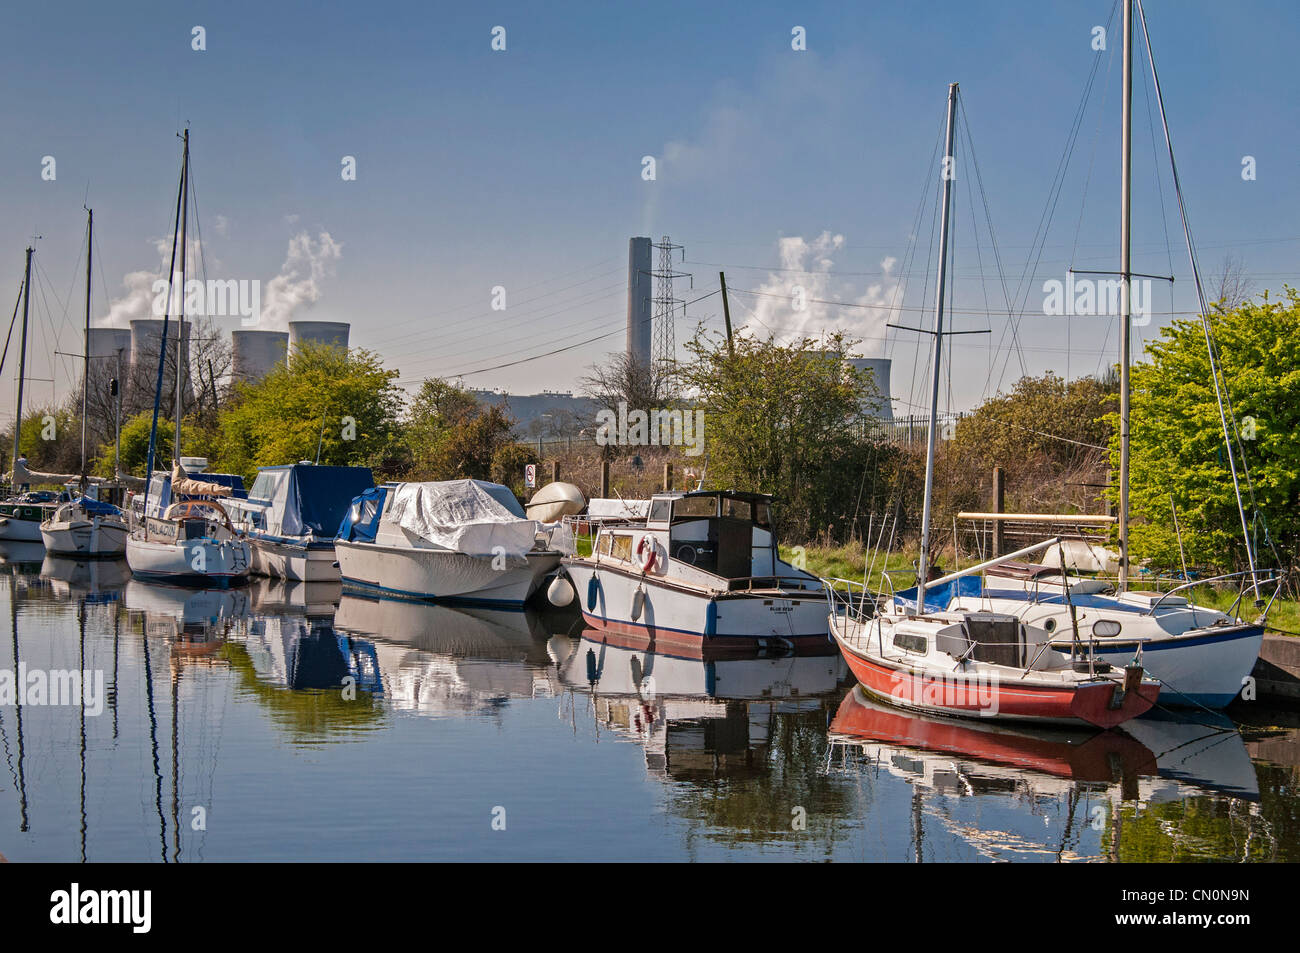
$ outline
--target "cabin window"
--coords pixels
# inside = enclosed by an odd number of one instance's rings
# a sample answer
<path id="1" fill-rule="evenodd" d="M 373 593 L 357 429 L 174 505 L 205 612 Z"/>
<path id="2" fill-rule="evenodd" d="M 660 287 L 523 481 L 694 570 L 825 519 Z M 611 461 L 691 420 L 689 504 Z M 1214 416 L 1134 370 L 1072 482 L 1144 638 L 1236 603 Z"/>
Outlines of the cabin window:
<path id="1" fill-rule="evenodd" d="M 652 501 L 649 514 L 649 521 L 664 522 L 669 520 L 671 508 L 671 501 L 666 499 L 657 499 Z"/>
<path id="2" fill-rule="evenodd" d="M 601 555 L 609 555 L 611 550 L 611 533 L 605 532 L 600 534 L 600 538 L 598 543 L 597 550 Z"/>
<path id="3" fill-rule="evenodd" d="M 770 528 L 771 522 L 770 506 L 765 502 L 755 502 L 754 509 L 753 522 L 757 525 L 763 528 Z"/>
<path id="4" fill-rule="evenodd" d="M 1050 634 L 1055 631 L 1057 624 L 1056 619 L 1049 618 L 1044 623 L 1044 630 Z"/>
<path id="5" fill-rule="evenodd" d="M 737 518 L 747 521 L 751 521 L 751 504 L 746 500 L 740 500 L 732 498 L 722 498 L 722 516 Z"/>
<path id="6" fill-rule="evenodd" d="M 612 542 L 611 555 L 615 558 L 623 560 L 631 560 L 632 556 L 632 536 L 624 533 L 613 536 Z"/>
<path id="7" fill-rule="evenodd" d="M 924 654 L 927 652 L 927 638 L 922 635 L 918 635 L 899 632 L 895 634 L 893 642 L 894 646 L 909 652 Z"/>
<path id="8" fill-rule="evenodd" d="M 704 496 L 702 497 L 685 497 L 677 500 L 673 512 L 674 518 L 705 518 L 717 516 L 717 498 L 713 496 Z"/>

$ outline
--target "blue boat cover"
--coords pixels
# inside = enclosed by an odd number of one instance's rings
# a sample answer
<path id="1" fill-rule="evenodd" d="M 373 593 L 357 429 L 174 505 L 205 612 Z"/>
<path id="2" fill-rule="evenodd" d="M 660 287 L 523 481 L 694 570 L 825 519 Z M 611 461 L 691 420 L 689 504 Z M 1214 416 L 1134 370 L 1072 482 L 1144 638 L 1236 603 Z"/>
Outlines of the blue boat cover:
<path id="1" fill-rule="evenodd" d="M 352 500 L 343 517 L 336 534 L 339 539 L 358 542 L 374 542 L 385 498 L 390 486 L 386 485 L 367 489 Z"/>
<path id="2" fill-rule="evenodd" d="M 250 500 L 267 504 L 266 530 L 276 535 L 332 538 L 355 497 L 373 487 L 373 474 L 367 466 L 326 466 L 301 464 L 261 468 L 249 494 Z"/>
<path id="3" fill-rule="evenodd" d="M 108 503 L 82 496 L 76 500 L 77 504 L 81 506 L 85 512 L 93 516 L 119 516 L 123 515 L 119 508 Z"/>
<path id="4" fill-rule="evenodd" d="M 955 596 L 979 597 L 982 593 L 982 583 L 979 576 L 972 575 L 962 577 L 937 586 L 931 585 L 926 588 L 926 606 L 931 609 L 945 610 Z M 894 594 L 894 603 L 903 609 L 916 610 L 918 587 L 913 587 Z"/>

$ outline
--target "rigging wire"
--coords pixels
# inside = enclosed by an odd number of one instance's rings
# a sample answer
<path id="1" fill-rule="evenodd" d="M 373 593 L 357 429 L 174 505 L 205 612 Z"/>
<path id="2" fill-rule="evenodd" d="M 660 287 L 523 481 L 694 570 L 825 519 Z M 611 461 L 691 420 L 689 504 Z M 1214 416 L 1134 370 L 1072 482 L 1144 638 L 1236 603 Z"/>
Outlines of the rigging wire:
<path id="1" fill-rule="evenodd" d="M 1201 309 L 1201 321 L 1207 346 L 1207 352 L 1242 529 L 1252 581 L 1258 599 L 1260 583 L 1256 577 L 1256 559 L 1241 493 L 1233 448 L 1235 442 L 1240 453 L 1249 497 L 1254 508 L 1259 512 L 1245 454 L 1236 425 L 1235 415 L 1225 383 L 1220 381 L 1218 355 L 1212 332 L 1209 309 L 1197 262 L 1196 252 L 1177 169 L 1162 91 L 1154 58 L 1142 1 L 1137 0 L 1136 4 L 1149 63 L 1169 158 L 1171 173 L 1198 301 Z M 1264 520 L 1265 536 L 1275 557 L 1281 565 L 1280 557 L 1273 545 Z M 1229 427 L 1229 412 L 1233 422 Z"/>

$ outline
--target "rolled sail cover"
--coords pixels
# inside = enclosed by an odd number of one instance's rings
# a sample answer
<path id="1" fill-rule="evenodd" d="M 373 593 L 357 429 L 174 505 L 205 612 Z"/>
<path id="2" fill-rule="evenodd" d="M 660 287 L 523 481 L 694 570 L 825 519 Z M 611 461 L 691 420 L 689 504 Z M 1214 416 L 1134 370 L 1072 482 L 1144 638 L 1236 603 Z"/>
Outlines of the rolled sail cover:
<path id="1" fill-rule="evenodd" d="M 514 558 L 523 558 L 533 547 L 540 526 L 536 521 L 527 519 L 508 488 L 497 484 L 474 480 L 404 483 L 394 489 L 387 519 L 405 530 L 440 547 L 473 556 L 489 557 L 501 554 Z"/>

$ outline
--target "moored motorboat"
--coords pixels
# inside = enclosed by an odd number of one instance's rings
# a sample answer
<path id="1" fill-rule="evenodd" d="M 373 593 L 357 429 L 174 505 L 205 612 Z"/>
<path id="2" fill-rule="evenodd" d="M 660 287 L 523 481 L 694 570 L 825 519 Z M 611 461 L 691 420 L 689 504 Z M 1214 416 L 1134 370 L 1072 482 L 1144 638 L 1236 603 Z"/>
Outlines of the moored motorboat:
<path id="1" fill-rule="evenodd" d="M 52 493 L 39 492 L 22 494 L 15 498 L 0 503 L 0 542 L 15 542 L 44 544 L 41 532 L 41 524 L 52 516 L 58 504 L 51 501 L 56 498 Z"/>
<path id="2" fill-rule="evenodd" d="M 259 575 L 309 582 L 339 582 L 340 574 L 335 551 L 335 535 L 354 498 L 374 486 L 371 469 L 363 466 L 323 466 L 307 463 L 261 468 L 245 500 L 232 501 L 226 506 L 234 524 L 247 538 L 251 547 L 252 571 Z"/>
<path id="3" fill-rule="evenodd" d="M 562 556 L 573 551 L 572 536 L 563 524 L 546 525 L 527 518 L 508 487 L 479 480 L 385 484 L 355 498 L 334 542 L 344 589 L 419 599 L 521 608 L 537 589 L 543 577 L 558 567 Z"/>
<path id="4" fill-rule="evenodd" d="M 783 647 L 808 652 L 835 650 L 827 635 L 821 581 L 781 559 L 772 525 L 770 496 L 732 491 L 698 491 L 654 495 L 644 525 L 601 526 L 596 536 L 591 556 L 566 559 L 565 571 L 575 587 L 587 625 L 604 633 L 612 641 L 629 636 L 631 647 L 648 637 L 654 641 L 657 650 L 699 658 L 705 649 Z"/>

